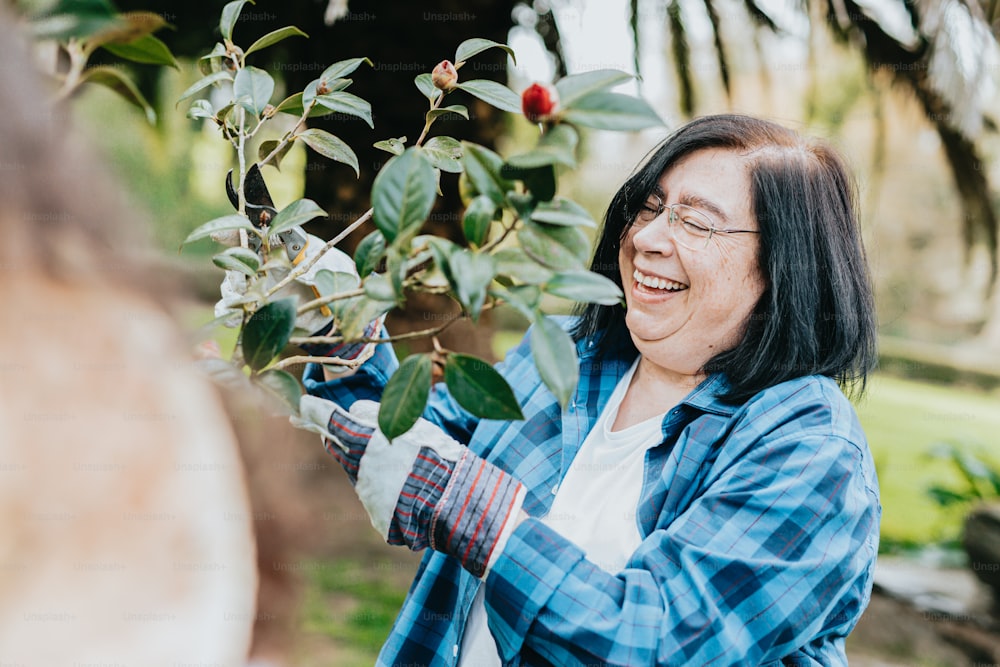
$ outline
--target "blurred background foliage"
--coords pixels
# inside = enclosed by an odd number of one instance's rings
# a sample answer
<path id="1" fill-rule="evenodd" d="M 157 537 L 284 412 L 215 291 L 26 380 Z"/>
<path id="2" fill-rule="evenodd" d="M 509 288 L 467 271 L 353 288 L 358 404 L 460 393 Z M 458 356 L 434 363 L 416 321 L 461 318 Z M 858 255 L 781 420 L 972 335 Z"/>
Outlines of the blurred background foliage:
<path id="1" fill-rule="evenodd" d="M 355 119 L 321 119 L 359 151 L 361 179 L 345 166 L 307 156 L 298 146 L 268 179 L 277 204 L 308 195 L 330 212 L 330 220 L 309 229 L 327 239 L 367 208 L 367 193 L 383 157 L 369 146 L 376 140 L 417 133 L 424 102 L 411 80 L 449 56 L 460 41 L 476 35 L 511 44 L 519 55 L 516 66 L 497 51 L 494 60 L 477 63 L 476 77 L 505 81 L 517 92 L 532 81 L 609 66 L 637 73 L 641 80 L 625 86 L 649 99 L 672 127 L 695 115 L 730 110 L 764 115 L 835 142 L 857 173 L 862 221 L 876 287 L 882 343 L 882 368 L 858 408 L 877 461 L 884 505 L 882 549 L 887 552 L 958 543 L 963 515 L 975 497 L 942 503 L 940 488 L 963 493 L 969 478 L 955 456 L 941 458 L 939 443 L 975 455 L 987 471 L 1000 467 L 1000 298 L 996 285 L 999 164 L 995 111 L 1000 73 L 998 4 L 984 0 L 764 2 L 760 0 L 501 0 L 435 0 L 415 5 L 369 1 L 263 0 L 246 7 L 236 30 L 256 36 L 285 25 L 297 25 L 311 36 L 275 46 L 257 63 L 299 89 L 328 63 L 357 55 L 372 58 L 374 70 L 356 75 L 357 93 L 373 102 L 375 131 Z M 109 91 L 89 87 L 73 101 L 78 122 L 117 169 L 131 196 L 144 208 L 164 261 L 187 267 L 193 300 L 192 323 L 208 319 L 221 273 L 207 262 L 208 240 L 177 251 L 186 234 L 204 221 L 230 212 L 222 181 L 233 159 L 213 128 L 185 118 L 173 101 L 200 76 L 193 61 L 219 39 L 215 20 L 224 0 L 118 0 L 118 8 L 158 11 L 174 28 L 159 33 L 180 61 L 180 70 L 139 66 L 130 69 L 159 113 L 154 126 Z M 624 136 L 592 131 L 583 135 L 584 161 L 561 186 L 597 218 L 634 165 L 669 129 Z M 357 575 L 342 569 L 315 579 L 304 611 L 307 626 L 335 637 L 369 637 L 344 625 L 378 622 L 377 637 L 358 649 L 362 665 L 379 642 L 399 594 L 382 590 L 368 608 L 334 622 L 324 616 L 322 598 L 348 588 Z M 474 140 L 509 155 L 528 146 L 536 130 L 522 117 L 501 114 L 469 99 L 472 121 L 440 130 Z M 502 309 L 474 332 L 451 342 L 452 349 L 499 357 L 520 338 L 525 322 Z M 446 198 L 428 223 L 436 232 L 459 241 L 455 182 L 443 179 Z M 433 312 L 434 303 L 396 316 L 400 326 Z"/>

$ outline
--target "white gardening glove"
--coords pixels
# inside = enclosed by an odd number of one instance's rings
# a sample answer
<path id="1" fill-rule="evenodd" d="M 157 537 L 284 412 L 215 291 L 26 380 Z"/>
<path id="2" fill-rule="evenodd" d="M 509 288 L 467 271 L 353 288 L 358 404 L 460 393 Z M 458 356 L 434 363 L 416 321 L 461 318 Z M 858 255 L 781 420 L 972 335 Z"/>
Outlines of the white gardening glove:
<path id="1" fill-rule="evenodd" d="M 431 422 L 420 418 L 411 430 L 389 442 L 377 427 L 378 402 L 362 400 L 354 403 L 349 412 L 332 402 L 312 395 L 304 395 L 300 401 L 300 416 L 292 420 L 296 425 L 321 434 L 327 449 L 343 466 L 374 527 L 387 542 L 417 550 L 427 547 L 455 556 L 474 575 L 483 576 L 491 562 L 491 556 L 499 553 L 513 529 L 525 494 L 524 487 L 510 475 L 473 453 Z"/>
<path id="2" fill-rule="evenodd" d="M 325 269 L 333 272 L 351 274 L 356 280 L 358 276 L 353 258 L 336 248 L 326 251 L 311 269 L 284 287 L 274 298 L 296 297 L 300 305 L 316 298 L 318 294 L 313 290 L 317 273 Z M 248 277 L 237 271 L 227 271 L 220 287 L 221 298 L 215 305 L 216 318 L 230 315 L 225 322 L 225 326 L 238 327 L 242 320 L 242 309 L 239 304 L 253 295 L 248 295 Z M 269 270 L 266 278 L 258 281 L 254 288 L 260 297 L 286 276 L 294 267 L 280 248 L 271 253 L 270 261 L 273 268 Z M 312 335 L 326 333 L 332 320 L 329 309 L 313 309 L 299 316 L 295 325 Z M 308 262 L 321 252 L 325 244 L 323 240 L 313 235 L 306 235 L 307 240 L 300 263 Z"/>

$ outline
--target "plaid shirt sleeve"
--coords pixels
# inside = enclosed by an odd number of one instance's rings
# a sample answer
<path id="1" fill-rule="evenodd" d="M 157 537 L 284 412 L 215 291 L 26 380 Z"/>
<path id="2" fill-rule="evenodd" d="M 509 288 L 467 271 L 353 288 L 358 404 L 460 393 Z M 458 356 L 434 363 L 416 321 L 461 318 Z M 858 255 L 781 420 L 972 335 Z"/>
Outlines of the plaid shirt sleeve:
<path id="1" fill-rule="evenodd" d="M 704 479 L 702 489 L 675 519 L 651 531 L 622 573 L 608 573 L 587 560 L 582 550 L 536 519 L 527 519 L 516 529 L 486 580 L 486 602 L 492 630 L 505 664 L 533 663 L 534 655 L 552 664 L 679 665 L 844 665 L 843 640 L 867 603 L 877 547 L 879 508 L 876 482 L 867 449 L 842 436 L 803 433 L 792 421 L 761 435 L 750 425 L 731 434 Z"/>

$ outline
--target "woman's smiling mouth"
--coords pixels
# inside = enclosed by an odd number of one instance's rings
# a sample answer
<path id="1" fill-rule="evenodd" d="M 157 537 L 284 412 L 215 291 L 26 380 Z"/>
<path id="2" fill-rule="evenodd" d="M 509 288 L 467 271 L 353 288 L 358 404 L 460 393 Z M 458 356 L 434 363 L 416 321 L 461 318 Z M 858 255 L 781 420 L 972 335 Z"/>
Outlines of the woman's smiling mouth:
<path id="1" fill-rule="evenodd" d="M 633 273 L 633 278 L 636 283 L 651 289 L 675 292 L 688 289 L 688 285 L 678 282 L 644 274 L 636 268 Z"/>

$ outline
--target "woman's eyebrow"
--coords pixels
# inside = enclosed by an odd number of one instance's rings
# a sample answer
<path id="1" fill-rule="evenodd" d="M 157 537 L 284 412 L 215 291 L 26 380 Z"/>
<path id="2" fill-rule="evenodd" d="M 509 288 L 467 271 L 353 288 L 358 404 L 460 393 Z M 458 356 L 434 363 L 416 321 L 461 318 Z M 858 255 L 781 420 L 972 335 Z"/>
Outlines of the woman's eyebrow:
<path id="1" fill-rule="evenodd" d="M 677 202 L 694 208 L 704 209 L 713 213 L 723 221 L 728 223 L 729 219 L 725 212 L 719 206 L 707 199 L 698 195 L 685 193 L 681 195 Z"/>

